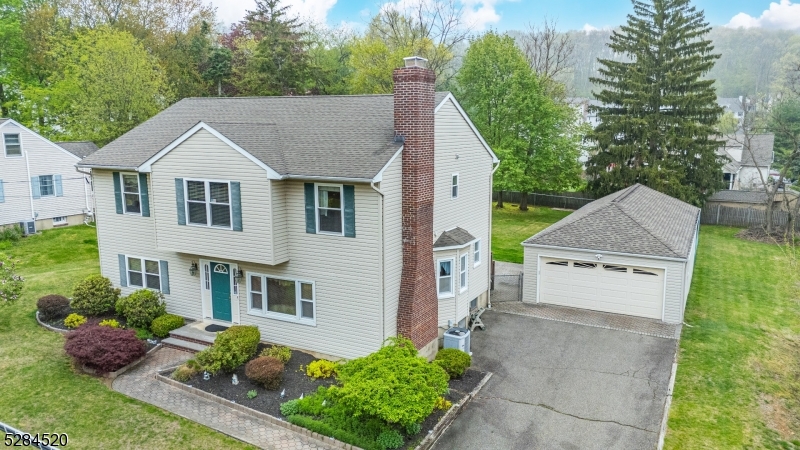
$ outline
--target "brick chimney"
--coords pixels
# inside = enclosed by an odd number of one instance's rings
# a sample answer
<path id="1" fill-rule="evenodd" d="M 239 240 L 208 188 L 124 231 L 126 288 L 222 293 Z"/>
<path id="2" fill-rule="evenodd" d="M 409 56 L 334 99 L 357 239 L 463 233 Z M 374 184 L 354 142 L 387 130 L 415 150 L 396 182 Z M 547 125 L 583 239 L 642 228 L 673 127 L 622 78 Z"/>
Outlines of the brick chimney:
<path id="1" fill-rule="evenodd" d="M 402 219 L 403 263 L 397 321 L 398 334 L 411 339 L 422 354 L 435 353 L 438 336 L 438 301 L 433 254 L 434 144 L 435 73 L 426 67 L 427 60 L 419 57 L 404 58 L 405 66 L 394 70 L 394 125 L 398 139 L 404 139 L 402 155 Z"/>

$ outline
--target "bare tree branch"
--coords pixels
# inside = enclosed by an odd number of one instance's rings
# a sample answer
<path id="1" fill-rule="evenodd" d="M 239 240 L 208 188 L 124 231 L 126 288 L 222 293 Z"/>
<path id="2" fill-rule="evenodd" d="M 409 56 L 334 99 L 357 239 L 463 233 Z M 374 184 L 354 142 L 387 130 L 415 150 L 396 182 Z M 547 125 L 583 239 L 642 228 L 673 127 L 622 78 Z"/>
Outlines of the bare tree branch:
<path id="1" fill-rule="evenodd" d="M 545 18 L 541 25 L 528 24 L 528 29 L 522 36 L 522 49 L 526 56 L 532 69 L 543 79 L 549 82 L 557 81 L 569 72 L 573 70 L 574 64 L 575 43 L 570 39 L 569 35 L 557 31 L 557 21 Z"/>

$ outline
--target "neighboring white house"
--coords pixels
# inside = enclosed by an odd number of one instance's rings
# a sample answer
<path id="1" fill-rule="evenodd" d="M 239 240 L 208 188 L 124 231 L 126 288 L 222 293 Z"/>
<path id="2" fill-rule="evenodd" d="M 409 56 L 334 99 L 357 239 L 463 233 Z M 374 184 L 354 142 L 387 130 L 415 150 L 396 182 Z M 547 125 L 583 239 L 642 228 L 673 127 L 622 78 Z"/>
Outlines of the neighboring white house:
<path id="1" fill-rule="evenodd" d="M 263 340 L 334 357 L 354 358 L 377 350 L 386 337 L 402 334 L 411 338 L 424 355 L 435 351 L 440 334 L 451 323 L 465 323 L 471 307 L 487 304 L 489 287 L 492 175 L 498 161 L 452 95 L 446 92 L 433 93 L 435 77 L 420 58 L 410 58 L 407 67 L 395 70 L 395 95 L 261 97 L 183 99 L 79 163 L 79 167 L 92 168 L 96 198 L 101 271 L 127 294 L 146 286 L 164 293 L 169 312 L 207 323 L 258 325 Z"/>
<path id="2" fill-rule="evenodd" d="M 729 190 L 750 190 L 763 188 L 762 176 L 767 180 L 771 175 L 771 167 L 774 161 L 774 134 L 759 134 L 748 137 L 742 134 L 726 139 L 724 146 L 718 150 L 718 154 L 728 159 L 723 168 L 723 178 Z"/>
<path id="3" fill-rule="evenodd" d="M 522 243 L 524 247 L 524 271 L 523 302 L 550 304 L 657 319 L 669 323 L 681 323 L 691 282 L 699 232 L 700 209 L 644 186 L 637 184 L 590 203 Z"/>
<path id="4" fill-rule="evenodd" d="M 0 165 L 0 225 L 24 224 L 28 231 L 39 230 L 47 229 L 57 226 L 82 224 L 87 215 L 91 216 L 93 207 L 90 175 L 88 171 L 78 171 L 75 166 L 85 155 L 98 148 L 91 143 L 54 143 L 11 119 L 0 119 L 0 136 L 3 156 Z M 81 148 L 78 155 L 72 152 L 69 146 Z"/>

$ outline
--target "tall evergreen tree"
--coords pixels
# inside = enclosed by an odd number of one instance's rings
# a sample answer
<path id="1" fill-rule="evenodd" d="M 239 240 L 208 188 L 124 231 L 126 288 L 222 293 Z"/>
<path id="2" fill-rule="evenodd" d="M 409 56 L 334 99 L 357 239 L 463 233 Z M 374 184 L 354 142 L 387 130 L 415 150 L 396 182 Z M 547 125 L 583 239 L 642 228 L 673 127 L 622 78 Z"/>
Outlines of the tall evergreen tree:
<path id="1" fill-rule="evenodd" d="M 608 48 L 627 57 L 626 61 L 601 59 L 600 77 L 591 80 L 603 89 L 593 95 L 605 105 L 596 108 L 601 123 L 589 136 L 597 147 L 588 162 L 586 171 L 590 178 L 589 188 L 599 195 L 606 195 L 638 182 L 682 200 L 699 205 L 716 190 L 722 188 L 722 162 L 715 152 L 721 144 L 715 137 L 715 127 L 722 110 L 716 103 L 714 81 L 700 78 L 710 71 L 719 55 L 713 53 L 712 42 L 704 38 L 710 29 L 703 12 L 690 5 L 690 0 L 633 0 L 634 14 L 628 15 L 627 24 L 612 35 Z"/>

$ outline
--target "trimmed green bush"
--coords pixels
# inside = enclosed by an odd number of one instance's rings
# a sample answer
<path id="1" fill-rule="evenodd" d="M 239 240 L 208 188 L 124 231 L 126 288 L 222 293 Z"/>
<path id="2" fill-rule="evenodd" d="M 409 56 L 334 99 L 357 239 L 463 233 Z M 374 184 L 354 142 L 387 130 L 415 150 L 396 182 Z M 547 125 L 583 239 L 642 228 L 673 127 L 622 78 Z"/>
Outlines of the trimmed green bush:
<path id="1" fill-rule="evenodd" d="M 336 373 L 337 363 L 322 359 L 321 359 L 310 362 L 306 368 L 306 375 L 312 378 L 328 378 Z"/>
<path id="2" fill-rule="evenodd" d="M 438 365 L 428 363 L 426 359 L 419 356 L 414 344 L 405 337 L 387 338 L 387 343 L 380 350 L 365 357 L 354 359 L 338 367 L 338 377 L 342 385 L 334 390 L 336 400 L 356 416 L 373 416 L 391 424 L 398 424 L 404 427 L 414 423 L 420 423 L 431 413 L 438 398 L 448 390 L 448 374 Z"/>
<path id="3" fill-rule="evenodd" d="M 287 417 L 299 413 L 299 399 L 293 399 L 288 401 L 281 404 L 280 407 L 281 414 Z"/>
<path id="4" fill-rule="evenodd" d="M 366 450 L 382 450 L 375 442 L 351 432 L 346 431 L 313 418 L 301 415 L 293 415 L 288 417 L 288 421 L 293 424 L 318 433 L 323 436 L 329 436 L 340 441 L 348 443 Z"/>
<path id="5" fill-rule="evenodd" d="M 217 373 L 221 370 L 227 372 L 231 372 L 246 362 L 255 355 L 260 338 L 260 332 L 256 326 L 235 325 L 218 334 L 213 345 L 197 354 L 196 359 L 203 369 L 213 374 Z"/>
<path id="6" fill-rule="evenodd" d="M 16 242 L 20 240 L 23 236 L 24 232 L 21 226 L 17 224 L 5 227 L 0 229 L 0 241 L 5 241 Z"/>
<path id="7" fill-rule="evenodd" d="M 112 328 L 119 328 L 121 327 L 119 322 L 115 319 L 107 319 L 100 321 L 98 325 L 100 326 L 104 326 Z"/>
<path id="8" fill-rule="evenodd" d="M 139 327 L 133 327 L 132 329 L 135 331 L 137 339 L 144 340 L 153 338 L 153 335 L 148 329 Z"/>
<path id="9" fill-rule="evenodd" d="M 153 319 L 150 328 L 154 335 L 160 338 L 164 338 L 168 336 L 170 331 L 184 326 L 185 322 L 183 317 L 172 314 L 165 314 Z"/>
<path id="10" fill-rule="evenodd" d="M 166 313 L 166 306 L 163 294 L 152 290 L 143 288 L 136 291 L 126 297 L 120 298 L 116 303 L 116 312 L 126 318 L 128 326 L 145 328 L 150 326 L 154 319 Z"/>
<path id="11" fill-rule="evenodd" d="M 415 424 L 410 424 L 405 427 L 405 431 L 408 436 L 413 436 L 417 434 L 421 431 L 421 427 L 422 428 L 420 423 L 413 423 Z"/>
<path id="12" fill-rule="evenodd" d="M 192 367 L 188 364 L 183 364 L 176 369 L 169 377 L 177 381 L 184 382 L 188 381 L 193 376 L 198 372 L 197 368 Z"/>
<path id="13" fill-rule="evenodd" d="M 260 354 L 260 356 L 267 356 L 276 358 L 284 364 L 288 362 L 291 357 L 292 353 L 289 347 L 277 345 L 272 345 L 274 346 L 264 349 Z"/>
<path id="14" fill-rule="evenodd" d="M 59 295 L 51 294 L 40 298 L 37 302 L 37 308 L 39 312 L 39 316 L 41 320 L 53 320 L 66 316 L 69 311 L 69 301 L 66 297 Z"/>
<path id="15" fill-rule="evenodd" d="M 76 313 L 71 313 L 65 318 L 64 323 L 66 327 L 72 329 L 77 328 L 86 323 L 87 321 L 86 317 Z"/>
<path id="16" fill-rule="evenodd" d="M 245 376 L 254 382 L 262 385 L 268 390 L 277 390 L 282 382 L 284 370 L 284 365 L 279 359 L 268 356 L 260 356 L 246 363 L 245 370 Z"/>
<path id="17" fill-rule="evenodd" d="M 394 430 L 388 430 L 383 432 L 377 437 L 376 442 L 380 447 L 384 449 L 391 450 L 399 448 L 403 445 L 404 441 L 403 437 L 398 431 Z"/>
<path id="18" fill-rule="evenodd" d="M 111 282 L 108 278 L 96 274 L 89 276 L 77 284 L 74 289 L 71 303 L 71 307 L 82 314 L 87 315 L 100 315 L 109 312 L 113 310 L 120 296 L 120 289 L 114 288 Z"/>
<path id="19" fill-rule="evenodd" d="M 451 378 L 460 378 L 471 364 L 471 356 L 465 352 L 452 348 L 439 350 L 433 362 L 443 368 Z"/>

